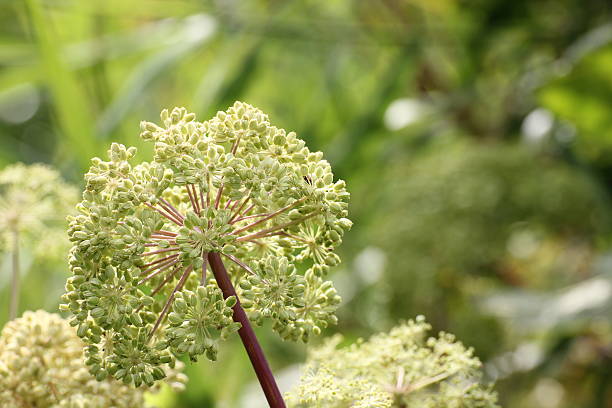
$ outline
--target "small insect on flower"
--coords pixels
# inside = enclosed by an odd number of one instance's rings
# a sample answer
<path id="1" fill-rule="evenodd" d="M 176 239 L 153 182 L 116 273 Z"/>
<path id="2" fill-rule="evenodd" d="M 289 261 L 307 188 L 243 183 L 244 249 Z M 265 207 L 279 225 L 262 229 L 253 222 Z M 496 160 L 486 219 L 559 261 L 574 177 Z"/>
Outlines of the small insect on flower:
<path id="1" fill-rule="evenodd" d="M 310 185 L 314 185 L 313 184 L 312 178 L 308 175 L 304 175 L 306 176 L 303 176 L 304 181 L 308 184 Z"/>

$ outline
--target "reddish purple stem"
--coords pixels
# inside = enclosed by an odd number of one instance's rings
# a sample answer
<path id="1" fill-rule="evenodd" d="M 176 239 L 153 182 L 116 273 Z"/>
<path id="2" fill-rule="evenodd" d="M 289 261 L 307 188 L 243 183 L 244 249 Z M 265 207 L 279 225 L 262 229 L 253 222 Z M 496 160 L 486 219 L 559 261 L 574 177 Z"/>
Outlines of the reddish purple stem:
<path id="1" fill-rule="evenodd" d="M 271 370 L 244 310 L 241 305 L 233 285 L 229 277 L 222 261 L 219 253 L 212 252 L 208 254 L 208 260 L 215 278 L 226 299 L 231 296 L 236 296 L 236 303 L 233 307 L 233 320 L 241 324 L 241 327 L 238 332 L 249 357 L 253 367 L 267 400 L 271 408 L 285 408 L 286 406 L 277 385 Z"/>

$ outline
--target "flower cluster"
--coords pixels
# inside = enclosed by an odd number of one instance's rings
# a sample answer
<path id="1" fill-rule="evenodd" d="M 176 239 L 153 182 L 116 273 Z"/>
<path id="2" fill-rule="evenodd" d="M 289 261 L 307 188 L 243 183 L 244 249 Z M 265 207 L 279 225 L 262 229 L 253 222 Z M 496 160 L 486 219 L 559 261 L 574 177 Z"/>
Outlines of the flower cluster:
<path id="1" fill-rule="evenodd" d="M 116 143 L 110 147 L 108 162 L 95 157 L 87 175 L 83 200 L 78 206 L 80 214 L 71 219 L 69 234 L 73 245 L 69 262 L 73 275 L 68 280 L 62 308 L 74 314 L 70 324 L 78 326 L 78 333 L 88 345 L 88 363 L 96 375 L 109 375 L 137 385 L 162 377 L 159 366 L 173 360 L 176 354 L 187 354 L 194 360 L 201 353 L 214 360 L 218 341 L 240 326 L 231 320 L 235 298 L 224 299 L 207 265 L 208 253 L 220 253 L 228 260 L 228 271 L 247 312 L 255 323 L 270 319 L 282 338 L 305 340 L 336 320 L 333 314 L 340 300 L 331 284 L 324 279 L 328 269 L 340 262 L 334 251 L 351 225 L 347 217 L 348 197 L 343 180 L 334 182 L 330 166 L 319 152 L 311 152 L 295 134 L 272 126 L 264 113 L 249 105 L 239 102 L 206 122 L 199 122 L 183 108 L 162 111 L 160 125 L 147 122 L 141 124 L 143 139 L 154 143 L 154 160 L 131 165 L 136 150 Z"/>
<path id="2" fill-rule="evenodd" d="M 167 330 L 169 343 L 172 351 L 176 354 L 188 353 L 191 359 L 195 361 L 198 355 L 205 354 L 211 360 L 216 360 L 217 351 L 213 339 L 218 338 L 225 339 L 227 335 L 239 328 L 239 324 L 233 322 L 231 308 L 236 302 L 235 297 L 230 297 L 224 301 L 223 296 L 218 287 L 210 283 L 207 287 L 199 286 L 195 292 L 187 290 L 177 293 L 173 306 L 173 312 L 169 314 L 168 318 L 170 326 Z"/>
<path id="3" fill-rule="evenodd" d="M 83 360 L 83 344 L 71 326 L 58 315 L 40 311 L 32 312 L 28 311 L 21 317 L 6 324 L 0 336 L 0 406 L 8 408 L 34 407 L 47 408 L 105 408 L 109 407 L 130 408 L 145 406 L 144 390 L 131 387 L 112 379 L 98 381 L 91 376 Z M 168 384 L 177 389 L 183 389 L 186 377 L 176 370 L 169 370 Z"/>
<path id="4" fill-rule="evenodd" d="M 312 352 L 299 385 L 288 394 L 289 407 L 309 407 L 342 408 L 346 407 L 363 408 L 420 407 L 424 408 L 451 407 L 498 408 L 496 395 L 489 386 L 480 385 L 480 362 L 473 354 L 472 349 L 467 349 L 450 334 L 441 333 L 438 338 L 426 337 L 430 327 L 421 316 L 414 321 L 410 321 L 392 329 L 389 333 L 378 334 L 366 341 L 361 340 L 347 348 L 337 349 L 338 344 L 343 340 L 340 336 L 333 337 L 322 347 Z"/>
<path id="5" fill-rule="evenodd" d="M 65 182 L 56 171 L 42 164 L 26 165 L 20 163 L 8 166 L 0 172 L 0 249 L 11 249 L 14 234 L 18 234 L 36 243 L 32 248 L 38 258 L 47 258 L 61 254 L 65 257 L 65 250 L 69 245 L 65 237 L 66 215 L 74 212 L 74 206 L 78 199 L 78 194 L 76 189 Z"/>

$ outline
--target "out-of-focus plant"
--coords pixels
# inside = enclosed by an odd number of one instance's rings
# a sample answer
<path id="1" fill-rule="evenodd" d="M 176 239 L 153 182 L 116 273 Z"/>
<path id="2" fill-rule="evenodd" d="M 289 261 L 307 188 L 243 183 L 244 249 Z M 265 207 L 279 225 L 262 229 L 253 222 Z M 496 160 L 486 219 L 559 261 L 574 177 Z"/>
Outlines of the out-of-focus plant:
<path id="1" fill-rule="evenodd" d="M 519 392 L 508 392 L 508 403 L 515 405 L 570 407 L 581 406 L 604 407 L 612 396 L 612 316 L 610 312 L 612 305 L 612 273 L 610 273 L 611 259 L 609 254 L 597 258 L 590 277 L 581 281 L 553 291 L 536 291 L 525 288 L 504 289 L 480 299 L 479 304 L 483 311 L 499 318 L 508 334 L 515 341 L 512 350 L 500 351 L 487 364 L 487 372 L 500 383 L 500 392 L 512 389 L 516 379 L 521 378 L 523 383 L 532 383 L 533 387 L 525 387 Z M 547 388 L 552 401 L 545 401 Z M 586 378 L 584 382 L 576 381 L 577 378 Z"/>
<path id="2" fill-rule="evenodd" d="M 312 350 L 299 385 L 287 395 L 292 407 L 353 408 L 399 408 L 412 407 L 435 408 L 443 406 L 453 407 L 498 408 L 496 395 L 491 386 L 481 384 L 480 362 L 473 354 L 473 350 L 466 348 L 450 334 L 441 332 L 438 338 L 426 336 L 431 328 L 420 315 L 415 321 L 411 320 L 392 329 L 387 333 L 376 334 L 366 341 L 361 340 L 347 347 L 337 348 L 343 339 L 338 335 L 327 341 L 322 347 Z"/>
<path id="3" fill-rule="evenodd" d="M 72 218 L 69 232 L 72 245 L 70 264 L 73 275 L 67 282 L 63 308 L 73 313 L 72 324 L 87 345 L 86 353 L 91 372 L 99 378 L 110 376 L 135 385 L 151 385 L 165 375 L 161 366 L 173 362 L 175 355 L 188 355 L 194 362 L 202 353 L 212 360 L 216 359 L 218 340 L 238 330 L 271 406 L 285 406 L 249 322 L 273 321 L 273 327 L 284 339 L 305 340 L 336 320 L 334 311 L 341 300 L 330 282 L 323 280 L 329 268 L 340 261 L 334 250 L 351 224 L 347 217 L 348 195 L 343 181 L 334 182 L 330 166 L 319 152 L 311 152 L 293 131 L 289 133 L 270 124 L 266 115 L 252 106 L 239 102 L 207 122 L 197 122 L 194 115 L 181 108 L 161 112 L 162 125 L 142 122 L 142 138 L 155 143 L 154 160 L 133 166 L 129 163 L 136 149 L 113 143 L 107 161 L 95 158 L 86 178 L 87 186 L 78 208 L 81 214 Z M 219 256 L 229 259 L 229 276 Z"/>
<path id="4" fill-rule="evenodd" d="M 440 304 L 453 304 L 453 293 L 461 289 L 465 282 L 478 282 L 480 276 L 492 284 L 530 285 L 530 280 L 544 286 L 525 269 L 513 268 L 513 264 L 542 250 L 558 248 L 553 260 L 572 247 L 594 248 L 599 237 L 610 229 L 609 207 L 604 193 L 589 177 L 567 166 L 542 157 L 536 160 L 536 154 L 518 146 L 457 144 L 437 149 L 409 163 L 396 165 L 389 175 L 389 182 L 380 201 L 380 217 L 374 225 L 377 243 L 389 254 L 385 281 L 388 285 L 391 310 L 403 313 L 416 310 L 447 310 L 452 313 L 453 307 L 439 308 Z M 577 280 L 578 274 L 589 263 L 589 257 L 583 257 L 583 264 L 549 265 L 548 269 L 554 270 L 556 285 Z M 444 324 L 445 319 L 444 315 L 436 317 L 435 322 Z M 545 246 L 546 241 L 561 244 Z"/>
<path id="5" fill-rule="evenodd" d="M 61 176 L 56 171 L 45 165 L 37 164 L 33 165 L 15 164 L 3 169 L 0 173 L 0 250 L 11 255 L 12 277 L 9 319 L 14 319 L 18 315 L 21 271 L 20 267 L 20 249 L 27 246 L 39 262 L 62 259 L 69 246 L 65 231 L 68 223 L 65 218 L 73 212 L 78 195 L 76 189 L 62 180 Z"/>
<path id="6" fill-rule="evenodd" d="M 21 317 L 7 323 L 0 334 L 0 405 L 7 408 L 35 407 L 44 408 L 105 408 L 109 407 L 126 408 L 136 408 L 145 406 L 144 396 L 146 392 L 157 392 L 160 386 L 147 390 L 134 388 L 109 378 L 99 382 L 89 373 L 84 360 L 83 345 L 74 328 L 58 315 L 39 310 L 35 312 L 28 311 Z M 183 389 L 187 378 L 179 372 L 183 364 L 179 362 L 175 368 L 169 371 L 166 383 L 176 390 Z"/>
<path id="7" fill-rule="evenodd" d="M 560 125 L 558 134 L 561 143 L 571 148 L 581 160 L 588 162 L 603 170 L 611 169 L 612 137 L 612 119 L 610 115 L 610 96 L 612 92 L 612 83 L 607 74 L 612 68 L 612 24 L 608 23 L 591 31 L 577 42 L 575 47 L 570 48 L 559 64 L 562 68 L 561 73 L 538 89 L 537 97 L 541 105 L 555 115 Z"/>

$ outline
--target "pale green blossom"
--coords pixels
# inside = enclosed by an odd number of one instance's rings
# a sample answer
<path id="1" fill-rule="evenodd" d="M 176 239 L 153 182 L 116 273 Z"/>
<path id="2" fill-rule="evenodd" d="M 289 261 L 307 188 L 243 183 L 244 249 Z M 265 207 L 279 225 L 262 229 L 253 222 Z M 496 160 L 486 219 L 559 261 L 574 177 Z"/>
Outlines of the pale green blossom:
<path id="1" fill-rule="evenodd" d="M 13 236 L 16 232 L 20 237 L 20 245 L 28 245 L 38 259 L 48 259 L 52 257 L 64 257 L 69 244 L 65 232 L 67 224 L 66 216 L 74 212 L 74 206 L 78 199 L 78 194 L 76 188 L 66 183 L 56 171 L 46 165 L 40 164 L 27 165 L 20 163 L 5 167 L 0 173 L 0 248 L 11 252 Z"/>
<path id="2" fill-rule="evenodd" d="M 33 254 L 30 258 L 40 264 L 46 264 L 51 261 L 63 261 L 69 245 L 65 232 L 67 224 L 66 217 L 73 212 L 78 195 L 76 189 L 64 182 L 56 171 L 42 164 L 28 165 L 17 163 L 9 166 L 0 171 L 0 252 L 4 252 L 10 258 L 12 271 L 10 292 L 11 296 L 8 315 L 10 320 L 18 316 L 19 306 L 22 254 L 22 249 L 27 248 L 27 252 Z"/>
<path id="3" fill-rule="evenodd" d="M 322 408 L 401 408 L 408 407 L 431 408 L 445 407 L 454 408 L 498 408 L 496 395 L 489 385 L 482 385 L 481 363 L 473 354 L 473 350 L 465 347 L 450 334 L 442 333 L 436 338 L 426 336 L 431 327 L 419 316 L 415 321 L 409 321 L 394 328 L 388 333 L 376 334 L 366 341 L 361 340 L 347 347 L 337 348 L 343 337 L 336 336 L 328 340 L 322 347 L 312 350 L 300 382 L 287 396 L 289 406 L 299 408 L 315 407 Z"/>
<path id="4" fill-rule="evenodd" d="M 266 114 L 248 104 L 237 102 L 225 112 L 220 112 L 209 121 L 199 122 L 183 108 L 162 111 L 160 125 L 143 121 L 141 137 L 154 145 L 153 161 L 134 163 L 135 148 L 112 144 L 107 162 L 96 157 L 85 177 L 86 185 L 78 215 L 71 219 L 69 233 L 73 246 L 69 256 L 72 275 L 67 282 L 63 308 L 73 314 L 71 323 L 88 346 L 88 364 L 97 376 L 109 375 L 135 385 L 152 383 L 163 376 L 159 366 L 173 362 L 176 354 L 188 354 L 193 361 L 202 353 L 212 360 L 216 357 L 218 342 L 240 326 L 231 320 L 234 297 L 224 299 L 211 273 L 207 273 L 207 253 L 220 253 L 225 257 L 229 273 L 247 312 L 255 324 L 271 319 L 274 329 L 284 338 L 305 341 L 335 320 L 334 312 L 341 300 L 325 275 L 340 260 L 334 251 L 351 225 L 347 217 L 348 195 L 343 181 L 334 181 L 330 166 L 320 152 L 311 152 L 295 134 L 272 126 Z"/>
<path id="5" fill-rule="evenodd" d="M 22 317 L 9 322 L 3 329 L 0 336 L 0 406 L 7 408 L 35 407 L 40 408 L 136 408 L 145 406 L 144 397 L 146 391 L 155 392 L 159 389 L 138 389 L 109 378 L 97 380 L 89 373 L 83 358 L 83 343 L 69 324 L 58 315 L 39 310 L 35 312 L 27 311 Z M 186 377 L 176 370 L 168 370 L 168 384 L 178 390 L 183 389 Z"/>

